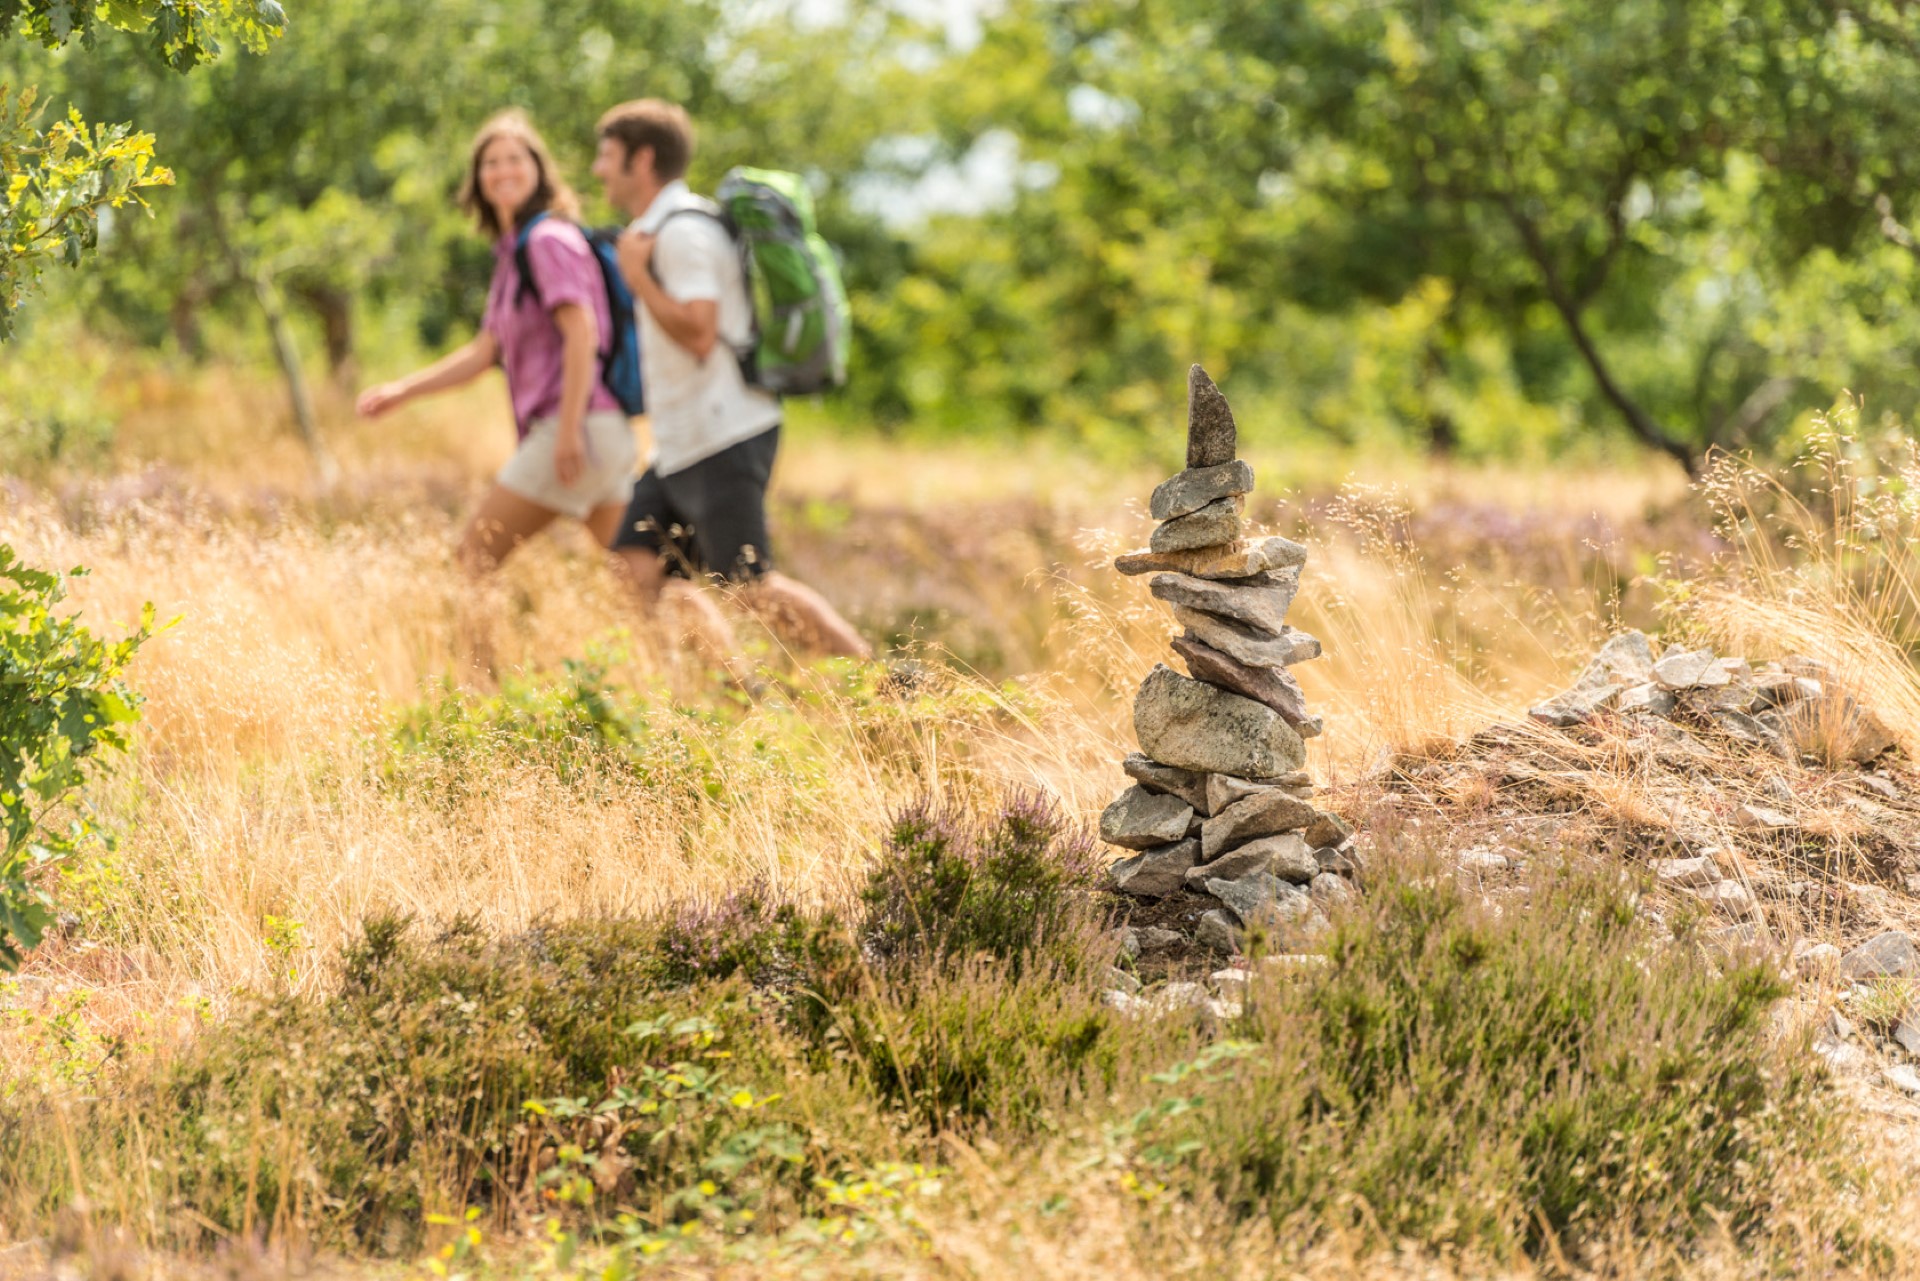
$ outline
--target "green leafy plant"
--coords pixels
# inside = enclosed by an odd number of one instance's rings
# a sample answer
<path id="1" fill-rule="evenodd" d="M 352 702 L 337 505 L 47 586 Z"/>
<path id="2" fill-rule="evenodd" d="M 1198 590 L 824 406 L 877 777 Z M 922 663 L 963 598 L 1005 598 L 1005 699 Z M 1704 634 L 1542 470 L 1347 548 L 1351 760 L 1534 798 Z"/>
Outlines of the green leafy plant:
<path id="1" fill-rule="evenodd" d="M 125 124 L 90 125 L 75 111 L 42 130 L 35 89 L 0 86 L 0 340 L 8 337 L 19 301 L 49 261 L 74 266 L 98 241 L 100 211 L 140 201 L 141 190 L 172 183 L 171 172 L 153 164 L 154 138 Z M 19 32 L 51 49 L 77 40 L 90 48 L 101 26 L 146 33 L 162 61 L 183 72 L 219 55 L 221 36 L 230 35 L 256 51 L 285 28 L 285 13 L 273 0 L 0 0 L 0 39 Z"/>
<path id="2" fill-rule="evenodd" d="M 102 641 L 74 618 L 54 612 L 66 591 L 62 577 L 23 565 L 10 545 L 0 544 L 0 822 L 4 822 L 5 842 L 0 851 L 0 970 L 16 969 L 25 951 L 37 945 L 50 918 L 50 901 L 44 885 L 47 872 L 97 831 L 83 810 L 64 814 L 96 767 L 101 749 L 124 751 L 129 745 L 128 729 L 138 718 L 138 698 L 121 680 L 126 664 L 154 629 L 151 606 L 144 609 L 139 627 L 118 642 Z M 56 827 L 55 816 L 66 817 L 64 827 Z"/>

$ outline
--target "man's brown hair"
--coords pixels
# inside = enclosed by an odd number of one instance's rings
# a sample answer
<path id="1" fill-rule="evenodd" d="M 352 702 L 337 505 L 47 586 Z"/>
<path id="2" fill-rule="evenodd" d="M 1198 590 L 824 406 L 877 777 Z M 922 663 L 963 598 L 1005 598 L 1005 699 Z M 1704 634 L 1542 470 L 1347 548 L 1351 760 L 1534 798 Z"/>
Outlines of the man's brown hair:
<path id="1" fill-rule="evenodd" d="M 694 130 L 686 111 L 678 105 L 655 99 L 642 99 L 623 103 L 607 111 L 597 125 L 597 136 L 619 140 L 628 162 L 641 147 L 652 148 L 654 174 L 664 183 L 685 177 L 694 151 Z"/>
<path id="2" fill-rule="evenodd" d="M 482 231 L 497 239 L 508 230 L 500 224 L 496 211 L 481 192 L 479 177 L 481 162 L 488 147 L 497 140 L 508 137 L 520 142 L 533 158 L 539 177 L 535 191 L 514 215 L 515 226 L 522 226 L 537 213 L 550 212 L 578 224 L 580 217 L 579 200 L 562 176 L 547 147 L 525 112 L 510 108 L 493 116 L 483 125 L 473 140 L 468 167 L 457 198 L 461 208 L 474 216 Z"/>

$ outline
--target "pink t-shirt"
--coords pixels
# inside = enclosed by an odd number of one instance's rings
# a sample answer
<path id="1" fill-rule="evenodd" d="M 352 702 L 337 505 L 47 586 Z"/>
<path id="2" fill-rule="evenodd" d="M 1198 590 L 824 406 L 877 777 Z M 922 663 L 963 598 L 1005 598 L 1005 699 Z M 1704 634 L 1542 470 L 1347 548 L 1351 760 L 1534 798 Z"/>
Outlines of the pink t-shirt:
<path id="1" fill-rule="evenodd" d="M 534 419 L 557 415 L 561 403 L 564 340 L 550 313 L 561 304 L 574 303 L 586 307 L 596 323 L 596 348 L 603 353 L 613 328 L 601 270 L 582 231 L 564 219 L 550 215 L 536 223 L 528 239 L 527 258 L 538 289 L 538 302 L 531 293 L 521 301 L 514 235 L 502 236 L 495 246 L 496 260 L 481 328 L 497 340 L 519 436 L 524 439 Z M 587 411 L 619 410 L 618 402 L 599 377 L 596 373 Z"/>

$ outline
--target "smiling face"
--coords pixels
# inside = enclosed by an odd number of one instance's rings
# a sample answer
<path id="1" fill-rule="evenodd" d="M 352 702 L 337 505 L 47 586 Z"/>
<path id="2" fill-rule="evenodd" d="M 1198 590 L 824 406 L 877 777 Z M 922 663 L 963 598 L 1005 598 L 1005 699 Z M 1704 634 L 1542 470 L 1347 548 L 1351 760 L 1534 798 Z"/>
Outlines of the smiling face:
<path id="1" fill-rule="evenodd" d="M 476 176 L 481 197 L 492 207 L 501 226 L 510 227 L 519 212 L 540 188 L 541 176 L 539 163 L 525 141 L 510 134 L 502 134 L 488 141 L 478 160 Z"/>

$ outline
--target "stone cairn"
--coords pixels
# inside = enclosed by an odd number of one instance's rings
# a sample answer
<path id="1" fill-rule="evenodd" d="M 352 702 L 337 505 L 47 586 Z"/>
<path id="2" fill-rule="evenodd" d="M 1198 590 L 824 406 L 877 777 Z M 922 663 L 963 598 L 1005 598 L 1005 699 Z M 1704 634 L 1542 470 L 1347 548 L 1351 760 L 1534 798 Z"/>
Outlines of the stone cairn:
<path id="1" fill-rule="evenodd" d="M 1200 918 L 1196 941 L 1218 952 L 1238 951 L 1245 926 L 1287 934 L 1311 934 L 1325 922 L 1319 906 L 1349 896 L 1350 828 L 1336 816 L 1315 811 L 1303 740 L 1322 732 L 1288 667 L 1321 655 L 1320 642 L 1284 623 L 1307 557 L 1307 548 L 1282 537 L 1243 538 L 1242 516 L 1255 480 L 1249 464 L 1236 458 L 1238 433 L 1228 402 L 1198 364 L 1190 369 L 1187 468 L 1154 490 L 1149 510 L 1159 523 L 1148 548 L 1122 554 L 1114 565 L 1124 575 L 1152 574 L 1151 591 L 1186 629 L 1170 643 L 1190 675 L 1157 664 L 1139 689 L 1132 714 L 1141 751 L 1128 755 L 1122 768 L 1134 782 L 1102 813 L 1101 840 L 1129 853 L 1109 870 L 1113 888 L 1138 898 L 1161 899 L 1183 893 L 1209 896 L 1220 904 Z"/>

